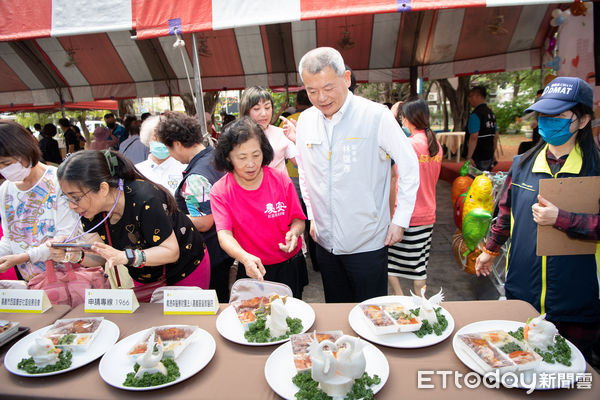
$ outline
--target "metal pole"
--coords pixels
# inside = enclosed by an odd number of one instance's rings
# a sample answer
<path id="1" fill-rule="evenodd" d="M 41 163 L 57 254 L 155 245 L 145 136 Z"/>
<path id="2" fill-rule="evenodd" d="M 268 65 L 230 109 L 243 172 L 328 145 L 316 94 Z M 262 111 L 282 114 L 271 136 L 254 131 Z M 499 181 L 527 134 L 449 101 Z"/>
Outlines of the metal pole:
<path id="1" fill-rule="evenodd" d="M 203 137 L 207 137 L 208 134 L 206 126 L 205 116 L 205 112 L 203 100 L 203 95 L 201 81 L 201 76 L 198 52 L 198 41 L 196 33 L 192 33 L 193 54 L 194 86 L 196 108 L 198 121 L 200 122 Z"/>

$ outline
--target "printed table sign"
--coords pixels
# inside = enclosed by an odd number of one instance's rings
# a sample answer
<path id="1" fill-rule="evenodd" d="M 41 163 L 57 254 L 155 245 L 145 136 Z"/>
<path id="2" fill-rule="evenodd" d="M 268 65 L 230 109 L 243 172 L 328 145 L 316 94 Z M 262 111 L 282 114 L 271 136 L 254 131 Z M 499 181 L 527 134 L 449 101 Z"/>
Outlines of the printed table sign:
<path id="1" fill-rule="evenodd" d="M 0 312 L 31 313 L 42 313 L 51 308 L 52 305 L 45 291 L 44 290 L 12 289 L 0 289 Z"/>
<path id="2" fill-rule="evenodd" d="M 215 315 L 219 308 L 219 304 L 216 292 L 215 290 L 205 290 L 200 289 L 196 290 L 164 290 L 164 315 L 171 315 L 175 314 L 184 315 L 199 314 L 210 315 Z"/>
<path id="3" fill-rule="evenodd" d="M 86 289 L 85 294 L 85 313 L 132 313 L 140 306 L 134 292 L 130 289 Z"/>

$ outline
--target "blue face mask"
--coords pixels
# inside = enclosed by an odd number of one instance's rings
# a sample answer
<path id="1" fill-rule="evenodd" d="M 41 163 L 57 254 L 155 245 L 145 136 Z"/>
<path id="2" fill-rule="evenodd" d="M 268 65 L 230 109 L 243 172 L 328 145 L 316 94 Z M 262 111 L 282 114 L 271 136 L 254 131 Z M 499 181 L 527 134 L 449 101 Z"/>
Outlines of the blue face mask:
<path id="1" fill-rule="evenodd" d="M 406 136 L 409 137 L 411 136 L 411 134 L 410 130 L 406 127 L 402 126 L 402 129 Z"/>
<path id="2" fill-rule="evenodd" d="M 154 141 L 150 141 L 150 150 L 153 155 L 159 159 L 165 159 L 169 157 L 169 151 L 167 147 L 162 143 Z"/>
<path id="3" fill-rule="evenodd" d="M 574 133 L 570 133 L 570 126 L 573 119 L 549 117 L 538 117 L 538 124 L 540 136 L 548 143 L 555 146 L 559 146 L 565 144 L 571 137 Z"/>

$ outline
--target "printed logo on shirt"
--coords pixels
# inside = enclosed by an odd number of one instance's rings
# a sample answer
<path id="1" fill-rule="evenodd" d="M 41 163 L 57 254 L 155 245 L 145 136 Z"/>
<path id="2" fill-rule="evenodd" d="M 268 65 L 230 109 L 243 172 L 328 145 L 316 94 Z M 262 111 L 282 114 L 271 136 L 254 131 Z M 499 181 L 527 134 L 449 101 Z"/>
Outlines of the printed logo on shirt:
<path id="1" fill-rule="evenodd" d="M 182 178 L 181 174 L 177 175 L 170 175 L 168 176 L 168 180 L 167 182 L 169 187 L 174 190 L 177 189 L 178 186 L 182 179 Z"/>
<path id="2" fill-rule="evenodd" d="M 267 203 L 266 205 L 266 209 L 264 213 L 268 215 L 268 218 L 273 218 L 281 216 L 285 214 L 285 209 L 286 211 L 287 207 L 284 202 L 279 201 L 274 206 L 273 203 Z"/>

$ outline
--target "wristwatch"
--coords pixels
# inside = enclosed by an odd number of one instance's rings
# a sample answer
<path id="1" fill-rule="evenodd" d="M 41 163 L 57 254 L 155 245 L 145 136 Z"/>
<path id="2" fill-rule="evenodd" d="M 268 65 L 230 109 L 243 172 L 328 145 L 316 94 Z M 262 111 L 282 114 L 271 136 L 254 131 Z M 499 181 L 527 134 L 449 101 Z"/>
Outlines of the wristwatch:
<path id="1" fill-rule="evenodd" d="M 127 266 L 131 266 L 134 264 L 135 260 L 135 253 L 133 249 L 128 248 L 124 250 L 127 258 Z"/>

